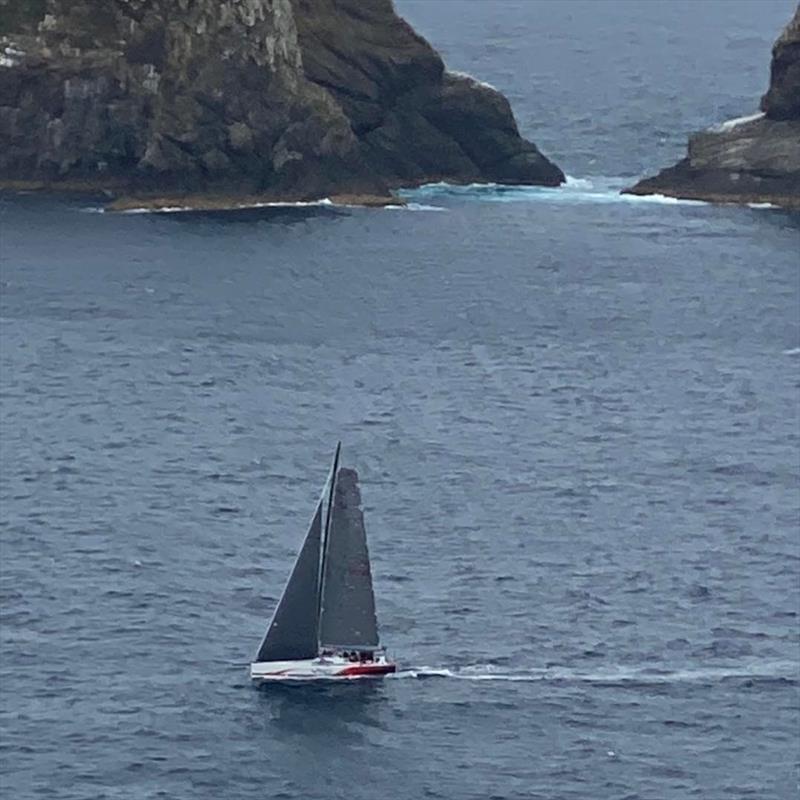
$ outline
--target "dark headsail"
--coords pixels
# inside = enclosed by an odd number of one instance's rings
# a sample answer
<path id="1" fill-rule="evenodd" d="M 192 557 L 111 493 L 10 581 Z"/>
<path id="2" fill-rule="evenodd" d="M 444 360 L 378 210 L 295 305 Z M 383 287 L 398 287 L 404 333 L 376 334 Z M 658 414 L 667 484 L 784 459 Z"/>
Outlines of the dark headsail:
<path id="1" fill-rule="evenodd" d="M 256 657 L 256 661 L 267 661 L 315 658 L 318 654 L 319 611 L 318 607 L 320 555 L 323 504 L 320 500 L 305 540 Z"/>
<path id="2" fill-rule="evenodd" d="M 356 472 L 351 469 L 343 468 L 338 470 L 326 550 L 323 577 L 319 640 L 322 646 L 373 649 L 379 646 L 371 572 Z"/>

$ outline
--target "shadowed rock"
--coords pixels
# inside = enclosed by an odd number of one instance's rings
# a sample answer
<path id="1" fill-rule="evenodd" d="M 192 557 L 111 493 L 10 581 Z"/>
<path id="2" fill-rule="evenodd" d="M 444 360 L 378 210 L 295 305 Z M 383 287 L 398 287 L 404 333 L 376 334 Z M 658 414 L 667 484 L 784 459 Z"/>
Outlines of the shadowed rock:
<path id="1" fill-rule="evenodd" d="M 768 118 L 775 120 L 800 120 L 800 4 L 794 15 L 774 45 L 770 73 L 770 87 L 761 102 L 761 108 Z"/>
<path id="2" fill-rule="evenodd" d="M 800 208 L 800 6 L 774 45 L 769 89 L 761 101 L 761 112 L 752 116 L 727 122 L 715 128 L 692 135 L 689 140 L 687 157 L 653 177 L 642 180 L 626 192 L 643 195 L 657 193 L 678 197 L 723 202 L 768 202 L 783 206 Z"/>
<path id="3" fill-rule="evenodd" d="M 495 90 L 468 77 L 447 72 L 438 54 L 396 14 L 388 0 L 187 0 L 0 0 L 0 182 L 8 186 L 39 185 L 158 197 L 168 204 L 207 194 L 282 199 L 313 199 L 333 194 L 387 198 L 392 188 L 432 181 L 560 184 L 564 174 L 520 135 L 507 100 Z"/>

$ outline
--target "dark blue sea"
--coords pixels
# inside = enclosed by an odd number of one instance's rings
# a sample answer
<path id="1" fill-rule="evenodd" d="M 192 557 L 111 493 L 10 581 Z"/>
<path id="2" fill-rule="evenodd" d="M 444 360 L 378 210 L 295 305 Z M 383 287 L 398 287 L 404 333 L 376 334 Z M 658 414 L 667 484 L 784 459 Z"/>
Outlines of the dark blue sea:
<path id="1" fill-rule="evenodd" d="M 754 111 L 766 86 L 771 43 L 794 9 L 792 0 L 704 2 L 505 2 L 398 0 L 398 8 L 457 68 L 507 91 L 522 129 L 572 177 L 564 190 L 428 187 L 409 193 L 410 209 L 265 208 L 241 213 L 101 214 L 91 199 L 5 195 L 0 213 L 2 394 L 0 532 L 2 591 L 0 794 L 9 800 L 56 799 L 509 800 L 687 800 L 787 800 L 798 797 L 800 642 L 800 216 L 777 210 L 619 197 L 617 189 L 682 157 L 688 131 Z M 384 682 L 255 690 L 246 673 L 320 492 L 337 438 L 361 477 L 382 638 L 402 670 Z"/>

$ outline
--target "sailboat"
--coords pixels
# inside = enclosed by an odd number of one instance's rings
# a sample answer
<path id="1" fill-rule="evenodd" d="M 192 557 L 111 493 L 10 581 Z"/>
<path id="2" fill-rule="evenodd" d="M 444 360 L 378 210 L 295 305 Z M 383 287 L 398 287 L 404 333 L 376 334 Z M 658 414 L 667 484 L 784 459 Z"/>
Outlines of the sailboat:
<path id="1" fill-rule="evenodd" d="M 341 447 L 340 442 L 336 449 L 331 474 L 317 505 L 304 541 L 250 670 L 251 679 L 259 681 L 288 680 L 343 679 L 382 676 L 396 671 L 396 665 L 389 660 L 379 642 L 370 564 L 356 470 L 339 467 Z"/>

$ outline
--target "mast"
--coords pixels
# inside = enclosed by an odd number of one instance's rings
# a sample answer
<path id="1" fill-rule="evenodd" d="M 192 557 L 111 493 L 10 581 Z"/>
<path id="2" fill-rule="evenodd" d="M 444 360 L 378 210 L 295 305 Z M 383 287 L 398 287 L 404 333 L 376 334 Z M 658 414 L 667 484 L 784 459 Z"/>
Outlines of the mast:
<path id="1" fill-rule="evenodd" d="M 324 579 L 331 519 L 334 500 L 334 495 L 341 448 L 341 441 L 339 441 L 336 447 L 330 479 L 329 494 L 324 528 L 322 537 L 319 578 L 317 590 L 317 619 L 319 620 L 322 604 Z"/>

